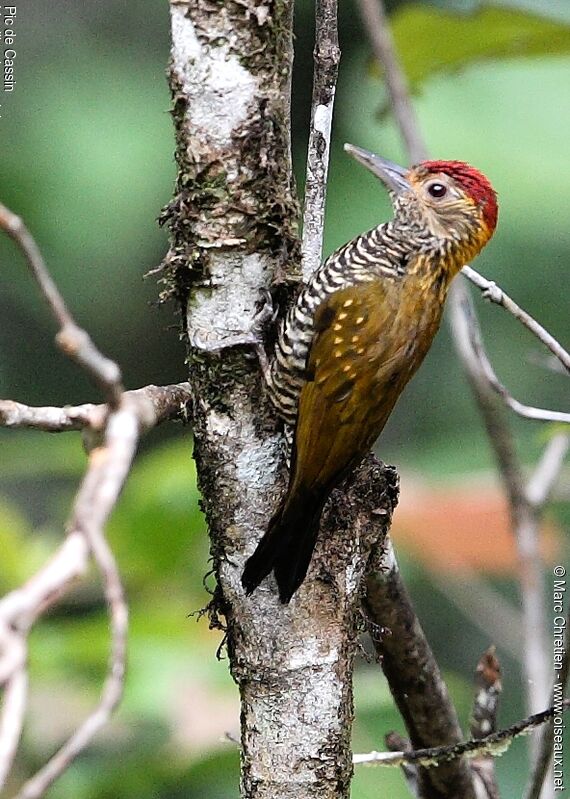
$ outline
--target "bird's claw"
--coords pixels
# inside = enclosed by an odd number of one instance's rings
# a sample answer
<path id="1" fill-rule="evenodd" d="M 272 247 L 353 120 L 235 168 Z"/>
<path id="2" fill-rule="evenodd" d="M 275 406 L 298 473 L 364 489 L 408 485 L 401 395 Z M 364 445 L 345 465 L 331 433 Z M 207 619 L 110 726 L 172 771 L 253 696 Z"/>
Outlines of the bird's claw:
<path id="1" fill-rule="evenodd" d="M 270 291 L 267 289 L 263 288 L 260 290 L 261 298 L 261 306 L 254 316 L 251 327 L 251 331 L 263 330 L 267 322 L 273 323 L 277 317 L 278 309 L 273 303 L 273 300 Z"/>
<path id="2" fill-rule="evenodd" d="M 483 289 L 482 294 L 483 298 L 487 300 L 496 304 L 501 304 L 503 297 L 503 293 L 501 289 L 497 286 L 495 282 L 492 281 Z"/>

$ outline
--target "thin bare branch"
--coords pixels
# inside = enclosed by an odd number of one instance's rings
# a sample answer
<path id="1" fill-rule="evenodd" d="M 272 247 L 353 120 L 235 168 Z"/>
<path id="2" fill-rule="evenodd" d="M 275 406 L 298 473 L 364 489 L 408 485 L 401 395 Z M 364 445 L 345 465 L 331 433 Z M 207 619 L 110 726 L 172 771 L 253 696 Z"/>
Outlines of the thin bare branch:
<path id="1" fill-rule="evenodd" d="M 48 270 L 42 255 L 34 239 L 21 218 L 0 203 L 0 226 L 16 243 L 24 254 L 30 269 L 54 317 L 60 326 L 60 330 L 56 337 L 56 342 L 62 351 L 85 369 L 101 388 L 111 407 L 118 407 L 123 389 L 121 373 L 117 364 L 99 351 L 85 330 L 78 326 L 66 305 Z"/>
<path id="2" fill-rule="evenodd" d="M 314 57 L 314 68 L 310 128 L 307 161 L 302 241 L 303 277 L 306 282 L 321 264 L 322 253 L 327 179 L 330 154 L 330 144 L 334 101 L 340 56 L 337 25 L 337 0 L 316 0 L 315 18 L 316 22 Z"/>
<path id="3" fill-rule="evenodd" d="M 548 694 L 549 678 L 547 659 L 547 644 L 544 626 L 546 615 L 544 601 L 544 579 L 542 562 L 538 543 L 539 537 L 538 518 L 526 500 L 526 488 L 511 431 L 494 396 L 474 345 L 473 338 L 477 336 L 478 325 L 471 299 L 464 282 L 456 281 L 453 290 L 453 302 L 451 308 L 451 322 L 454 339 L 485 422 L 490 443 L 494 450 L 500 473 L 509 502 L 512 528 L 514 532 L 519 560 L 521 595 L 523 610 L 523 664 L 527 684 L 528 710 L 532 712 L 544 702 Z"/>
<path id="4" fill-rule="evenodd" d="M 504 729 L 481 738 L 471 739 L 454 745 L 428 748 L 409 752 L 372 752 L 364 754 L 355 754 L 353 760 L 354 764 L 377 765 L 391 767 L 399 767 L 405 764 L 415 764 L 428 768 L 441 765 L 463 756 L 470 758 L 485 756 L 497 757 L 503 755 L 514 740 L 522 735 L 526 735 L 554 717 L 556 711 L 553 706 L 548 709 L 528 717 Z M 570 705 L 570 700 L 564 700 L 562 709 L 567 710 Z"/>
<path id="5" fill-rule="evenodd" d="M 28 428 L 40 430 L 46 432 L 62 432 L 82 430 L 86 427 L 95 427 L 94 420 L 94 410 L 99 407 L 104 408 L 108 407 L 89 404 L 72 407 L 54 407 L 50 406 L 40 407 L 34 407 L 10 400 L 0 400 L 0 426 L 15 429 Z"/>
<path id="6" fill-rule="evenodd" d="M 519 415 L 526 418 L 537 420 L 564 423 L 570 423 L 570 413 L 546 410 L 525 405 L 516 400 L 499 380 L 490 362 L 483 345 L 480 328 L 473 306 L 471 302 L 462 302 L 463 312 L 469 315 L 465 332 L 469 337 L 472 352 L 478 362 L 478 369 L 488 384 L 503 400 L 505 404 Z"/>
<path id="7" fill-rule="evenodd" d="M 495 282 L 486 279 L 470 266 L 464 266 L 462 272 L 467 278 L 482 291 L 486 299 L 502 307 L 517 319 L 543 343 L 556 357 L 565 368 L 570 373 L 570 355 L 550 333 L 528 313 L 514 302 Z"/>
<path id="8" fill-rule="evenodd" d="M 560 475 L 570 444 L 570 435 L 566 433 L 558 433 L 550 439 L 534 472 L 527 483 L 526 490 L 527 501 L 537 512 L 541 512 L 551 496 Z"/>
<path id="9" fill-rule="evenodd" d="M 82 576 L 87 567 L 87 562 L 89 551 L 87 543 L 79 532 L 73 532 L 67 536 L 56 552 L 45 565 L 23 585 L 0 599 L 0 619 L 4 625 L 26 632 L 42 612 L 54 604 L 78 577 Z M 3 668 L 4 660 L 0 660 L 0 682 L 8 677 L 11 670 Z"/>
<path id="10" fill-rule="evenodd" d="M 4 693 L 0 718 L 0 791 L 5 784 L 15 757 L 22 731 L 26 708 L 28 683 L 26 641 L 20 634 L 3 624 L 0 628 L 0 648 L 5 652 L 9 653 L 12 661 L 9 675 L 4 681 L 0 676 L 0 684 L 4 684 Z M 5 661 L 3 667 L 8 665 Z"/>
<path id="11" fill-rule="evenodd" d="M 47 432 L 62 432 L 82 430 L 86 428 L 97 430 L 103 429 L 108 415 L 108 405 L 85 404 L 78 406 L 50 407 L 34 407 L 9 400 L 0 400 L 0 427 L 37 429 Z M 189 384 L 185 382 L 177 384 L 162 386 L 149 385 L 143 388 L 125 392 L 124 397 L 139 403 L 139 418 L 143 429 L 179 418 L 185 420 L 188 405 L 192 400 Z"/>

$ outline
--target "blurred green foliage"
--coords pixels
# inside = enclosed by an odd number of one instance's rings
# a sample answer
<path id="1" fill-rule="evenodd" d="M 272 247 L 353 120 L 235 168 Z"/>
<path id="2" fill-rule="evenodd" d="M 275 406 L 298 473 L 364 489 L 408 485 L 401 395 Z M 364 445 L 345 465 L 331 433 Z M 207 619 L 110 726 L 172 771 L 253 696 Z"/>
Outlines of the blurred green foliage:
<path id="1" fill-rule="evenodd" d="M 412 86 L 425 81 L 436 73 L 461 68 L 471 63 L 504 57 L 568 54 L 570 50 L 570 27 L 562 26 L 552 21 L 519 12 L 484 6 L 478 13 L 467 16 L 452 15 L 442 9 L 436 10 L 417 3 L 402 8 L 395 16 L 393 24 L 393 36 L 403 67 Z"/>
<path id="2" fill-rule="evenodd" d="M 26 218 L 72 308 L 102 348 L 122 364 L 128 386 L 183 380 L 185 369 L 174 310 L 148 306 L 157 296 L 156 283 L 141 276 L 160 262 L 167 242 L 154 220 L 170 196 L 174 175 L 168 89 L 163 75 L 168 56 L 167 7 L 145 0 L 134 7 L 105 0 L 88 6 L 57 1 L 18 9 L 18 88 L 2 100 L 0 179 L 2 200 Z M 430 3 L 391 3 L 395 39 L 414 89 L 419 116 L 433 155 L 472 161 L 492 178 L 501 200 L 500 230 L 476 264 L 562 339 L 567 335 L 567 300 L 562 288 L 570 248 L 568 131 L 570 119 L 570 15 L 566 0 L 436 0 Z M 225 732 L 237 733 L 240 708 L 224 661 L 215 659 L 221 633 L 208 631 L 207 620 L 191 616 L 207 604 L 208 543 L 198 503 L 189 429 L 175 426 L 149 434 L 110 526 L 110 538 L 124 574 L 131 605 L 130 667 L 125 700 L 113 724 L 50 792 L 53 799 L 236 798 L 239 760 L 235 745 L 222 741 Z M 32 702 L 14 784 L 38 767 L 96 700 L 107 657 L 108 629 L 100 588 L 93 576 L 37 626 L 31 638 Z M 0 590 L 14 588 L 46 559 L 57 544 L 85 460 L 78 435 L 55 436 L 0 431 Z M 343 57 L 337 100 L 326 237 L 327 252 L 388 215 L 388 201 L 376 182 L 341 152 L 347 140 L 401 161 L 405 156 L 386 107 L 386 98 L 352 3 L 342 3 L 340 20 Z M 444 328 L 425 365 L 400 403 L 378 448 L 382 457 L 425 476 L 442 480 L 493 465 L 475 408 Z M 0 240 L 0 394 L 29 403 L 71 403 L 98 398 L 95 389 L 52 346 L 54 327 L 10 241 Z M 426 628 L 465 721 L 472 698 L 471 671 L 489 640 L 430 586 L 429 578 L 417 564 L 404 564 Z M 532 403 L 562 408 L 567 396 L 564 379 L 528 358 L 542 355 L 537 344 L 500 310 L 479 304 L 485 336 L 499 373 L 518 396 Z M 381 748 L 388 729 L 403 729 L 377 665 L 361 661 L 356 674 L 355 750 Z M 293 105 L 295 166 L 301 186 L 311 85 L 312 2 L 298 1 Z M 354 799 L 377 797 L 379 784 L 394 799 L 408 796 L 399 772 L 358 769 L 354 783 Z M 525 743 L 518 742 L 498 765 L 503 796 L 519 796 L 525 772 Z M 502 721 L 524 715 L 519 665 L 502 651 L 498 648 L 506 671 Z M 525 461 L 533 462 L 550 428 L 515 421 Z M 517 601 L 512 583 L 506 580 L 496 586 Z M 568 511 L 556 506 L 559 519 L 568 521 Z"/>

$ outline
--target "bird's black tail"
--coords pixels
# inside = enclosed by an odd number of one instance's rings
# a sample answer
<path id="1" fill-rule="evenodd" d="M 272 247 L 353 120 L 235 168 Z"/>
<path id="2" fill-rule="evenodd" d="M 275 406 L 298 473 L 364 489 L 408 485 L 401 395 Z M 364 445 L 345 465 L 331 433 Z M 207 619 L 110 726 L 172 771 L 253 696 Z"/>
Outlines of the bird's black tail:
<path id="1" fill-rule="evenodd" d="M 242 577 L 242 584 L 247 594 L 251 594 L 268 574 L 273 570 L 275 574 L 281 602 L 288 603 L 305 578 L 316 542 L 323 500 L 299 491 L 295 496 L 289 498 L 272 518 L 267 531 L 261 540 L 252 556 L 248 559 Z"/>

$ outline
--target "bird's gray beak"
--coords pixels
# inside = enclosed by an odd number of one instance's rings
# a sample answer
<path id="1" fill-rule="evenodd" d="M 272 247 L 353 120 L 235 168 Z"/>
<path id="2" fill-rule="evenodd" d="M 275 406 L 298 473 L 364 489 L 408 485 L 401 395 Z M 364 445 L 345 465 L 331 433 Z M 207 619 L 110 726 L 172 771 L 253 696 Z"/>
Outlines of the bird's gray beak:
<path id="1" fill-rule="evenodd" d="M 350 144 L 346 143 L 343 148 L 358 161 L 368 169 L 384 183 L 390 192 L 398 195 L 411 190 L 411 184 L 407 178 L 408 170 L 373 153 Z"/>

